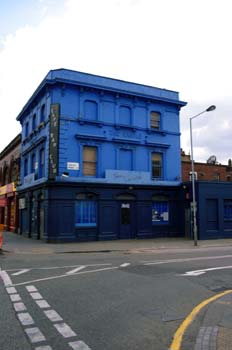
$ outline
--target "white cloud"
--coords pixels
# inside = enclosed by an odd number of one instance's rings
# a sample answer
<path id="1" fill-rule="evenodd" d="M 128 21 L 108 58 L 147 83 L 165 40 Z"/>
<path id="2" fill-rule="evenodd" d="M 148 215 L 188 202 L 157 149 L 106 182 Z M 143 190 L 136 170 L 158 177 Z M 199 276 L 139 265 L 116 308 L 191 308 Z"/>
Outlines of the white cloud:
<path id="1" fill-rule="evenodd" d="M 22 107 L 49 70 L 62 67 L 83 71 L 180 91 L 180 98 L 190 103 L 181 112 L 182 146 L 188 153 L 189 147 L 189 117 L 205 109 L 211 104 L 217 104 L 217 110 L 194 120 L 194 129 L 199 126 L 207 128 L 205 132 L 199 132 L 199 137 L 194 138 L 195 159 L 206 160 L 210 154 L 216 154 L 220 162 L 227 160 L 231 147 L 227 127 L 220 125 L 230 125 L 232 108 L 231 89 L 232 72 L 231 68 L 232 52 L 229 45 L 232 26 L 230 15 L 230 0 L 203 0 L 142 0 L 68 0 L 59 12 L 55 1 L 53 16 L 51 6 L 52 2 L 42 0 L 40 6 L 50 6 L 39 24 L 20 28 L 6 37 L 0 55 L 0 103 L 1 125 L 0 150 L 7 145 L 20 129 L 15 119 Z M 227 143 L 222 141 L 227 137 Z"/>

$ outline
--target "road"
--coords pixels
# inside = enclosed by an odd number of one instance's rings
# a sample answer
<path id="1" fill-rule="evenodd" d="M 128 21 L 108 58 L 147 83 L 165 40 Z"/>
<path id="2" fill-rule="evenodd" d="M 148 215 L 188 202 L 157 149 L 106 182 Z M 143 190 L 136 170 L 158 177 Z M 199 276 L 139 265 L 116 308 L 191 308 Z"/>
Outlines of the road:
<path id="1" fill-rule="evenodd" d="M 172 345 L 177 330 L 185 319 L 190 320 L 189 325 L 184 331 L 179 350 L 194 350 L 202 325 L 211 324 L 208 318 L 215 320 L 222 311 L 217 308 L 226 306 L 218 299 L 211 307 L 210 316 L 207 308 L 201 307 L 192 321 L 189 317 L 190 312 L 198 305 L 211 297 L 232 289 L 232 247 L 222 248 L 174 251 L 165 251 L 158 254 L 146 252 L 128 254 L 124 252 L 92 253 L 28 254 L 24 255 L 7 253 L 0 257 L 1 276 L 0 287 L 1 310 L 0 317 L 0 350 L 27 350 L 31 349 L 42 350 L 77 350 L 166 350 L 179 345 Z"/>

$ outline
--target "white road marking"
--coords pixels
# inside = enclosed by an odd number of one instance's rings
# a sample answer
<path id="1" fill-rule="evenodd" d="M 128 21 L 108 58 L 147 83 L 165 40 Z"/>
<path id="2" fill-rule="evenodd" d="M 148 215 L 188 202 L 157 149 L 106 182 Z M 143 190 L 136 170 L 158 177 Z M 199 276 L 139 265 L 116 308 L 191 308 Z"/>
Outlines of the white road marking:
<path id="1" fill-rule="evenodd" d="M 19 320 L 23 326 L 26 326 L 34 324 L 34 320 L 32 318 L 29 313 L 25 312 L 27 313 L 18 313 L 17 316 L 19 319 Z"/>
<path id="2" fill-rule="evenodd" d="M 124 263 L 119 266 L 121 267 L 126 267 L 132 264 L 128 263 Z"/>
<path id="3" fill-rule="evenodd" d="M 23 269 L 19 271 L 10 275 L 14 276 L 17 276 L 25 273 L 31 270 L 29 269 Z"/>
<path id="4" fill-rule="evenodd" d="M 51 319 L 49 320 L 53 322 L 63 321 L 62 317 L 54 310 L 47 310 L 43 312 L 45 313 L 45 315 L 49 318 L 47 319 Z"/>
<path id="5" fill-rule="evenodd" d="M 33 292 L 30 293 L 31 296 L 34 300 L 43 299 L 42 295 L 40 293 L 36 292 L 35 293 Z"/>
<path id="6" fill-rule="evenodd" d="M 26 269 L 33 270 L 46 270 L 61 269 L 74 268 L 79 266 L 81 265 L 72 265 L 70 266 L 60 266 L 44 267 L 38 267 L 40 268 L 30 267 L 25 268 L 9 269 L 8 269 L 4 271 L 10 272 L 22 270 Z M 86 267 L 101 266 L 108 266 L 113 264 L 111 263 L 106 263 L 102 264 L 98 263 L 100 264 L 90 264 L 86 265 Z"/>
<path id="7" fill-rule="evenodd" d="M 46 346 L 40 346 L 35 348 L 35 350 L 51 350 L 53 349 L 49 346 L 45 345 Z"/>
<path id="8" fill-rule="evenodd" d="M 30 292 L 37 292 L 37 288 L 34 286 L 26 286 L 27 291 Z"/>
<path id="9" fill-rule="evenodd" d="M 16 303 L 13 303 L 14 308 L 16 312 L 25 311 L 26 309 L 26 307 L 24 303 L 20 302 Z"/>
<path id="10" fill-rule="evenodd" d="M 21 298 L 19 294 L 11 294 L 9 295 L 12 302 L 22 301 L 21 300 Z"/>
<path id="11" fill-rule="evenodd" d="M 76 333 L 65 323 L 57 323 L 59 324 L 54 324 L 54 326 L 61 335 L 65 338 L 67 338 L 76 336 Z"/>
<path id="12" fill-rule="evenodd" d="M 222 256 L 218 256 L 202 257 L 187 258 L 173 259 L 167 260 L 149 261 L 143 261 L 141 262 L 145 265 L 155 265 L 164 264 L 173 263 L 186 262 L 190 261 L 205 260 L 219 259 L 228 258 L 232 258 L 232 255 L 226 255 Z"/>
<path id="13" fill-rule="evenodd" d="M 43 309 L 44 308 L 50 308 L 50 305 L 46 302 L 48 301 L 42 300 L 36 300 L 37 305 L 41 308 Z"/>
<path id="14" fill-rule="evenodd" d="M 64 278 L 64 277 L 68 277 L 76 275 L 86 274 L 93 273 L 97 272 L 106 271 L 117 269 L 119 269 L 119 267 L 111 267 L 107 268 L 99 269 L 89 271 L 85 271 L 74 273 L 76 274 L 68 275 L 67 274 L 56 276 L 50 277 L 34 280 L 20 283 L 12 284 L 12 286 L 19 286 L 28 284 L 33 283 L 44 281 L 55 279 Z"/>
<path id="15" fill-rule="evenodd" d="M 82 265 L 84 266 L 80 266 L 70 271 L 66 272 L 66 274 L 69 274 L 67 275 L 72 274 L 73 274 L 85 268 L 87 266 Z"/>
<path id="16" fill-rule="evenodd" d="M 13 287 L 7 287 L 6 289 L 8 294 L 16 294 L 17 292 L 17 290 Z"/>
<path id="17" fill-rule="evenodd" d="M 1 269 L 0 274 L 0 276 L 2 279 L 5 286 L 6 287 L 11 286 L 13 284 L 9 276 L 6 271 L 2 271 Z"/>
<path id="18" fill-rule="evenodd" d="M 217 267 L 204 269 L 192 271 L 189 271 L 183 274 L 179 274 L 182 276 L 185 276 L 196 277 L 206 273 L 206 272 L 211 271 L 217 270 L 230 269 L 232 268 L 232 266 L 223 266 L 221 267 Z"/>
<path id="19" fill-rule="evenodd" d="M 71 346 L 73 350 L 92 350 L 82 341 L 76 341 L 74 342 L 69 342 L 70 348 Z"/>
<path id="20" fill-rule="evenodd" d="M 26 328 L 25 331 L 30 339 L 30 340 L 32 343 L 36 343 L 39 342 L 44 341 L 46 340 L 44 336 L 40 330 L 38 329 L 40 328 L 35 327 L 33 328 Z"/>

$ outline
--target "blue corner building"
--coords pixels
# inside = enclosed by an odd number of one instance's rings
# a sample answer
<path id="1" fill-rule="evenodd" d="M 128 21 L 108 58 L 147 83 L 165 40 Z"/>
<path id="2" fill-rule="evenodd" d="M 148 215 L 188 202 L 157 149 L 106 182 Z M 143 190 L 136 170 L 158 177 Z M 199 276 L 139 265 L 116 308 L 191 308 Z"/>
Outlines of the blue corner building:
<path id="1" fill-rule="evenodd" d="M 181 230 L 182 224 L 181 173 L 179 111 L 187 103 L 180 101 L 177 92 L 64 69 L 50 71 L 28 101 L 17 118 L 22 127 L 21 182 L 18 188 L 19 200 L 21 234 L 49 242 L 101 240 L 156 237 L 180 236 L 185 233 Z"/>

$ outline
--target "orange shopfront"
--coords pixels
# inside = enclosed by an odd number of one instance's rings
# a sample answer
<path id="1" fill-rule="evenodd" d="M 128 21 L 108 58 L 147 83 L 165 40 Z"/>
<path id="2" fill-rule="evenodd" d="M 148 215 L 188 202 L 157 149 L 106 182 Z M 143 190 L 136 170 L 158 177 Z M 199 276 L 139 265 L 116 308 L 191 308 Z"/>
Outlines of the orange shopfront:
<path id="1" fill-rule="evenodd" d="M 18 207 L 17 203 L 16 190 L 14 182 L 11 183 L 4 186 L 0 187 L 0 224 L 4 224 L 4 229 L 10 231 L 17 232 L 18 226 Z"/>

